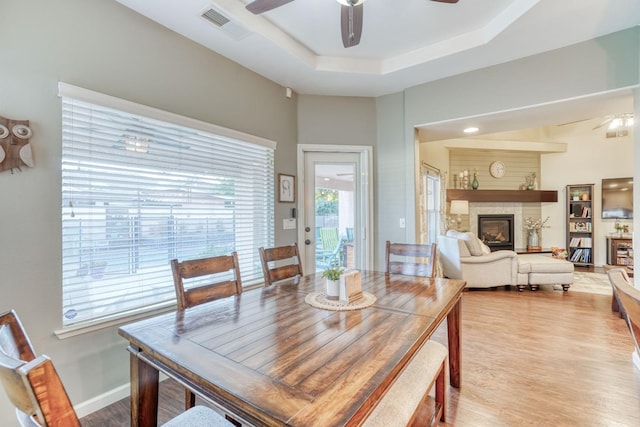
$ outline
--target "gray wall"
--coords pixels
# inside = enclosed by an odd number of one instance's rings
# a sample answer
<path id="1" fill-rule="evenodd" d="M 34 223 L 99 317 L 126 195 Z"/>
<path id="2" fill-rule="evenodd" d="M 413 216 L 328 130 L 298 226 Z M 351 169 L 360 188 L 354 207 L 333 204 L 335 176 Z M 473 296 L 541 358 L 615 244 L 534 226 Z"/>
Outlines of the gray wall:
<path id="1" fill-rule="evenodd" d="M 127 383 L 129 379 L 129 364 L 125 341 L 118 336 L 114 327 L 63 340 L 56 338 L 52 332 L 61 327 L 61 198 L 60 194 L 61 120 L 60 100 L 57 96 L 57 82 L 61 81 L 111 95 L 277 141 L 275 172 L 295 172 L 296 118 L 296 98 L 286 99 L 284 88 L 140 16 L 112 0 L 3 0 L 0 15 L 0 37 L 4 64 L 0 71 L 0 116 L 29 120 L 34 133 L 31 140 L 36 167 L 12 174 L 3 171 L 0 175 L 0 284 L 3 292 L 0 311 L 16 308 L 29 332 L 36 350 L 53 358 L 74 403 L 78 404 Z M 0 426 L 16 425 L 15 416 L 4 393 L 0 391 Z M 280 223 L 289 206 L 276 205 L 276 223 Z M 287 236 L 277 233 L 277 241 L 287 240 Z"/>

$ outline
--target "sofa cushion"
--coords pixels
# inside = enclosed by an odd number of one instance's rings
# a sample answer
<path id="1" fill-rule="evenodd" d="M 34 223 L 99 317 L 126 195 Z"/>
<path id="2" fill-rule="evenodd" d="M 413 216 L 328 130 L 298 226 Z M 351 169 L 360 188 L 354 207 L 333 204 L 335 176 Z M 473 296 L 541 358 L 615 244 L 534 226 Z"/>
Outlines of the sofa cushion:
<path id="1" fill-rule="evenodd" d="M 477 237 L 474 233 L 470 232 L 459 232 L 455 230 L 448 230 L 446 235 L 460 240 L 464 240 L 469 251 L 472 256 L 479 256 L 483 255 L 483 251 L 482 247 L 483 243 Z"/>
<path id="2" fill-rule="evenodd" d="M 574 269 L 574 264 L 568 261 L 536 254 L 530 254 L 526 255 L 518 255 L 519 266 L 518 271 L 521 273 L 573 273 Z"/>

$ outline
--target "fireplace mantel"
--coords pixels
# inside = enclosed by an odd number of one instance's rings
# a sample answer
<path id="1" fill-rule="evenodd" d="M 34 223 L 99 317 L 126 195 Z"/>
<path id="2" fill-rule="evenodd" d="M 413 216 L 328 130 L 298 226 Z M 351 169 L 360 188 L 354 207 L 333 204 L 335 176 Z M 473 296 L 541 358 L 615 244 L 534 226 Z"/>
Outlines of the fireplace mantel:
<path id="1" fill-rule="evenodd" d="M 446 195 L 447 201 L 456 200 L 466 200 L 470 202 L 518 202 L 522 203 L 533 202 L 557 202 L 558 198 L 557 191 L 553 190 L 472 190 L 446 189 Z"/>

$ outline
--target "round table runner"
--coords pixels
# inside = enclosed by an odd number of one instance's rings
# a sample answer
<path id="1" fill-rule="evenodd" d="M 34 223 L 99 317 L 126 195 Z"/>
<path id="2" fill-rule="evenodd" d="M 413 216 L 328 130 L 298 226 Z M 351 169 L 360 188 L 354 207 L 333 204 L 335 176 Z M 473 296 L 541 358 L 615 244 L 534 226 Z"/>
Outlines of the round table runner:
<path id="1" fill-rule="evenodd" d="M 305 302 L 314 307 L 334 311 L 338 311 L 359 310 L 370 306 L 374 304 L 377 298 L 373 294 L 362 291 L 362 298 L 354 302 L 348 303 L 341 302 L 337 300 L 327 300 L 325 292 L 315 292 L 308 294 L 305 298 Z"/>

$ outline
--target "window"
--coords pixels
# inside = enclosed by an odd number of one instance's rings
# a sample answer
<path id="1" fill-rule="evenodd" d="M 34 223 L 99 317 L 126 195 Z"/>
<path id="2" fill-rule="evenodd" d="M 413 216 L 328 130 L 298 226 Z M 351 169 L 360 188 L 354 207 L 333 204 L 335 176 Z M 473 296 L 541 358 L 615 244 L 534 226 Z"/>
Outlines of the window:
<path id="1" fill-rule="evenodd" d="M 183 260 L 238 252 L 243 284 L 250 285 L 263 279 L 257 247 L 274 245 L 274 193 L 273 162 L 275 143 L 270 141 L 60 83 L 62 106 L 62 246 L 63 326 L 68 327 L 95 322 L 101 322 L 172 304 L 175 299 L 170 260 L 176 258 Z"/>
<path id="2" fill-rule="evenodd" d="M 437 237 L 440 233 L 440 217 L 441 199 L 442 195 L 441 190 L 441 178 L 439 170 L 423 162 L 421 169 L 421 196 L 420 200 L 421 204 L 420 215 L 420 242 L 431 244 L 436 243 Z"/>

